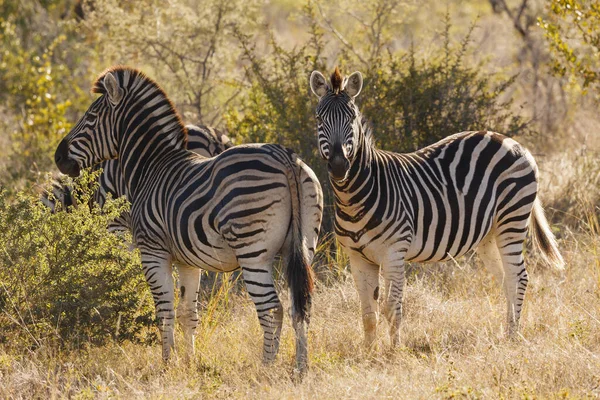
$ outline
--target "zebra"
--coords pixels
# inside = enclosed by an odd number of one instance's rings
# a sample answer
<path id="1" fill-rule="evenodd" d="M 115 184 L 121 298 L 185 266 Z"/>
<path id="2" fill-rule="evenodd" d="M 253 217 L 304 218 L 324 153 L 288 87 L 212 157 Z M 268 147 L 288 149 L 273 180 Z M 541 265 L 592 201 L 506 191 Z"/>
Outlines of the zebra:
<path id="1" fill-rule="evenodd" d="M 318 71 L 313 71 L 309 79 L 311 90 L 319 99 L 316 109 L 316 120 L 319 152 L 327 164 L 329 179 L 334 192 L 336 237 L 349 258 L 351 271 L 360 297 L 365 343 L 368 347 L 374 344 L 378 318 L 379 278 L 380 268 L 384 283 L 383 312 L 388 322 L 391 346 L 399 344 L 399 330 L 405 281 L 405 262 L 438 262 L 460 256 L 475 248 L 483 262 L 503 285 L 507 301 L 507 335 L 512 338 L 518 331 L 520 315 L 528 280 L 523 257 L 523 244 L 529 227 L 545 261 L 559 269 L 565 265 L 538 198 L 538 170 L 532 154 L 514 140 L 498 133 L 485 131 L 457 133 L 429 146 L 412 153 L 396 153 L 377 149 L 373 142 L 372 130 L 354 102 L 363 87 L 362 73 L 356 71 L 344 79 L 337 66 L 329 81 Z"/>
<path id="2" fill-rule="evenodd" d="M 233 145 L 229 137 L 219 130 L 209 126 L 189 124 L 185 126 L 188 132 L 187 149 L 205 157 L 212 157 L 221 153 Z M 94 170 L 103 169 L 98 179 L 98 186 L 90 200 L 102 207 L 109 195 L 113 198 L 118 198 L 126 195 L 126 187 L 117 160 L 108 160 L 94 166 Z M 72 185 L 63 183 L 55 178 L 50 181 L 50 190 L 43 189 L 40 196 L 42 203 L 48 207 L 53 214 L 58 208 L 58 203 L 62 204 L 60 209 L 65 210 L 72 206 L 77 206 L 78 198 Z M 128 229 L 129 214 L 124 212 L 121 216 L 110 223 L 108 229 L 112 232 L 122 232 Z"/>
<path id="3" fill-rule="evenodd" d="M 159 85 L 138 70 L 117 65 L 105 71 L 95 81 L 92 92 L 99 94 L 79 121 L 58 145 L 54 160 L 61 172 L 73 177 L 79 175 L 80 170 L 105 160 L 117 158 L 131 205 L 129 222 L 135 246 L 139 249 L 144 273 L 153 295 L 161 335 L 163 360 L 168 360 L 174 347 L 174 295 L 171 262 L 186 267 L 180 270 L 181 283 L 178 316 L 182 323 L 188 355 L 194 351 L 194 333 L 198 320 L 191 317 L 193 305 L 188 294 L 197 292 L 198 281 L 193 271 L 198 268 L 227 273 L 240 268 L 250 297 L 254 303 L 263 332 L 263 360 L 267 363 L 273 361 L 278 351 L 284 311 L 274 286 L 273 261 L 279 252 L 287 262 L 286 275 L 291 297 L 291 317 L 296 339 L 296 371 L 306 372 L 308 360 L 307 335 L 313 285 L 311 263 L 314 255 L 323 211 L 321 186 L 312 170 L 291 150 L 275 144 L 249 144 L 230 148 L 214 158 L 204 158 L 186 149 L 186 130 L 173 104 Z"/>
<path id="4" fill-rule="evenodd" d="M 212 157 L 221 153 L 233 145 L 227 136 L 218 130 L 208 126 L 186 125 L 187 133 L 187 149 L 196 153 L 204 157 Z M 118 198 L 127 194 L 127 189 L 123 175 L 119 167 L 118 160 L 107 160 L 99 165 L 103 168 L 103 172 L 99 178 L 99 184 L 98 189 L 95 193 L 94 200 L 102 207 L 109 195 L 113 198 Z M 117 218 L 110 222 L 108 229 L 112 232 L 121 232 L 129 229 L 129 213 L 125 212 Z"/>

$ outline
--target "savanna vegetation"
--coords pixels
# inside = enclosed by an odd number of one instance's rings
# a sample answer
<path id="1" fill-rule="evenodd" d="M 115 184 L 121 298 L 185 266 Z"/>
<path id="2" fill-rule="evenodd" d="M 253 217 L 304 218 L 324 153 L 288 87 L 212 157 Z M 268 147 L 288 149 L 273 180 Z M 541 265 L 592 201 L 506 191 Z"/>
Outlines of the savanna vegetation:
<path id="1" fill-rule="evenodd" d="M 400 0 L 355 1 L 156 0 L 0 0 L 0 398 L 122 397 L 127 398 L 589 398 L 600 396 L 600 117 L 599 5 L 592 0 L 468 0 L 447 2 Z M 251 301 L 234 273 L 204 283 L 195 358 L 188 360 L 181 356 L 164 366 L 160 358 L 152 300 L 142 274 L 138 254 L 128 250 L 128 238 L 107 233 L 107 222 L 129 206 L 122 200 L 109 201 L 103 210 L 83 206 L 53 214 L 38 201 L 56 170 L 52 156 L 57 144 L 91 102 L 90 86 L 95 76 L 114 63 L 139 67 L 162 85 L 187 123 L 201 123 L 223 128 L 236 143 L 275 142 L 294 148 L 318 175 L 326 192 L 324 231 L 314 267 L 317 278 L 309 336 L 310 372 L 300 385 L 292 380 L 293 332 L 286 316 L 280 355 L 274 365 L 261 365 L 260 329 Z M 472 254 L 445 264 L 410 265 L 399 349 L 389 350 L 385 320 L 380 323 L 378 350 L 363 349 L 358 298 L 345 259 L 332 236 L 331 200 L 325 167 L 316 148 L 314 109 L 317 100 L 310 92 L 308 77 L 315 68 L 329 74 L 337 64 L 345 74 L 360 69 L 366 81 L 358 105 L 372 124 L 378 147 L 396 151 L 412 151 L 458 131 L 491 129 L 513 137 L 530 148 L 540 167 L 541 197 L 568 267 L 563 273 L 547 269 L 535 251 L 528 248 L 526 256 L 530 278 L 519 338 L 511 341 L 504 336 L 505 304 L 499 285 Z M 79 205 L 88 203 L 95 176 L 86 173 L 76 182 Z"/>

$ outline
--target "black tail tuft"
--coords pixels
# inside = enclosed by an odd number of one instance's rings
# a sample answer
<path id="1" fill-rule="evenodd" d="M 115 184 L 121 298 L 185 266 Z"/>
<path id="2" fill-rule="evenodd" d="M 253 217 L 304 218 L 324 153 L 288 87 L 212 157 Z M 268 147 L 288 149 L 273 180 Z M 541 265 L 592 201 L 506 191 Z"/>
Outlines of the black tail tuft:
<path id="1" fill-rule="evenodd" d="M 293 310 L 303 320 L 309 321 L 310 313 L 311 299 L 313 288 L 313 280 L 312 271 L 305 258 L 302 249 L 301 238 L 294 238 L 292 245 L 291 253 L 289 257 L 289 264 L 287 267 L 287 279 L 290 290 Z"/>

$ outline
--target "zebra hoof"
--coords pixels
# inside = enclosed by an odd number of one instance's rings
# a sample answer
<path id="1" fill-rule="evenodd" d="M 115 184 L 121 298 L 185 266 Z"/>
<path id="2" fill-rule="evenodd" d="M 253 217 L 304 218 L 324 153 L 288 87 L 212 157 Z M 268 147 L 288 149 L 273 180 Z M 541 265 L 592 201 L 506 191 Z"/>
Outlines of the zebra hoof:
<path id="1" fill-rule="evenodd" d="M 308 365 L 304 364 L 306 365 L 297 366 L 293 369 L 292 376 L 292 380 L 294 384 L 298 384 L 302 382 L 306 375 L 308 371 Z"/>

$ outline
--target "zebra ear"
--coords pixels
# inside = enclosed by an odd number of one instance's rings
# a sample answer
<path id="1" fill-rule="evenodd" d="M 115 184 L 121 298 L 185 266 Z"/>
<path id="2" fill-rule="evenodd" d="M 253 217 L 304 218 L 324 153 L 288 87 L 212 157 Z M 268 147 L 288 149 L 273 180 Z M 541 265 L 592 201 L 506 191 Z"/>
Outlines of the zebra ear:
<path id="1" fill-rule="evenodd" d="M 346 80 L 345 90 L 350 97 L 354 98 L 358 96 L 362 89 L 363 84 L 363 80 L 362 75 L 358 70 L 349 76 Z"/>
<path id="2" fill-rule="evenodd" d="M 119 85 L 116 79 L 112 73 L 108 72 L 105 76 L 103 81 L 109 101 L 114 105 L 117 105 L 121 100 L 123 96 L 123 89 Z"/>
<path id="3" fill-rule="evenodd" d="M 324 76 L 318 71 L 313 71 L 310 78 L 310 86 L 312 91 L 316 96 L 320 98 L 324 96 L 330 88 Z"/>

